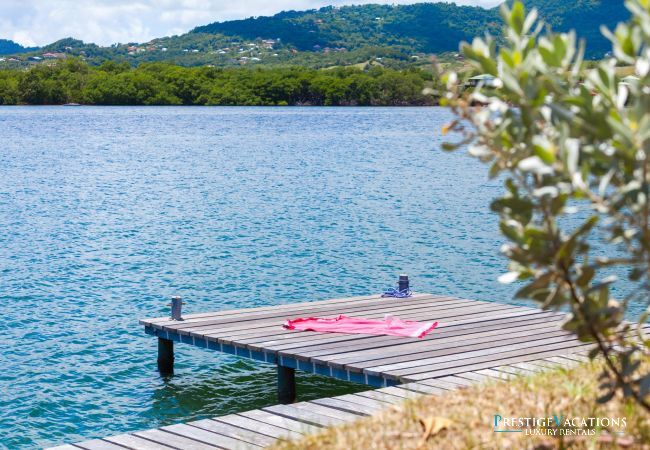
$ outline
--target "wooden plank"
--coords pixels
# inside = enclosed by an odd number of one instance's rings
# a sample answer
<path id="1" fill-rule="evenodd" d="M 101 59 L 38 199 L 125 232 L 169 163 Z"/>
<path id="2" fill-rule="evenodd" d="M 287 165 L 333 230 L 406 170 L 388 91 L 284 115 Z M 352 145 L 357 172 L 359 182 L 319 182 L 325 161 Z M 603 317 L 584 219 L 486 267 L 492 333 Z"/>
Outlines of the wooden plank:
<path id="1" fill-rule="evenodd" d="M 279 351 L 280 354 L 299 354 L 304 357 L 318 357 L 335 353 L 331 350 L 349 351 L 373 348 L 379 348 L 378 340 L 371 341 L 351 342 L 350 344 L 332 343 L 321 345 L 317 345 L 309 344 L 304 347 L 299 347 L 288 350 Z M 388 346 L 390 342 L 398 342 L 409 343 L 418 343 L 427 342 L 427 340 L 415 338 L 399 338 L 396 341 L 393 336 L 394 340 L 384 342 L 384 346 Z M 422 317 L 422 322 L 430 322 L 436 319 L 443 320 L 444 318 L 437 317 L 435 313 L 425 310 L 425 316 Z M 442 333 L 441 328 L 436 328 L 430 336 L 434 338 Z M 454 314 L 455 317 L 466 316 L 463 311 L 461 314 Z M 275 350 L 274 346 L 266 346 L 267 349 Z M 400 316 L 401 319 L 409 319 L 409 317 Z M 466 315 L 477 314 L 476 312 L 472 312 Z M 482 316 L 483 312 L 479 311 L 479 312 Z M 406 339 L 409 341 L 405 342 Z"/>
<path id="2" fill-rule="evenodd" d="M 558 364 L 550 362 L 543 360 L 532 360 L 534 361 L 529 361 L 526 363 L 532 365 L 530 366 L 535 366 L 543 370 L 549 370 L 547 369 L 558 367 Z"/>
<path id="3" fill-rule="evenodd" d="M 496 380 L 503 381 L 512 378 L 512 375 L 497 371 L 493 369 L 484 369 L 473 372 L 467 372 L 470 373 L 484 375 Z M 465 372 L 457 374 L 461 376 L 465 374 Z"/>
<path id="4" fill-rule="evenodd" d="M 238 415 L 255 420 L 261 423 L 268 424 L 302 434 L 315 433 L 320 430 L 321 425 L 313 425 L 298 421 L 285 417 L 277 415 L 267 411 L 256 410 L 242 412 L 237 414 Z"/>
<path id="5" fill-rule="evenodd" d="M 366 368 L 364 372 L 370 374 L 390 374 L 396 376 L 407 374 L 424 372 L 428 370 L 465 365 L 470 362 L 477 361 L 503 359 L 509 356 L 516 356 L 546 350 L 571 348 L 584 345 L 570 336 L 560 336 L 530 342 L 526 342 L 471 351 L 465 351 L 461 353 L 429 358 L 423 358 L 418 360 Z"/>
<path id="6" fill-rule="evenodd" d="M 344 412 L 340 410 L 321 405 L 315 404 L 311 402 L 299 402 L 291 405 L 296 408 L 301 410 L 323 415 L 342 420 L 346 422 L 357 420 L 360 417 L 356 414 L 352 413 Z"/>
<path id="7" fill-rule="evenodd" d="M 419 383 L 407 383 L 405 384 L 400 384 L 399 387 L 421 394 L 430 395 L 441 395 L 449 391 L 441 388 Z"/>
<path id="8" fill-rule="evenodd" d="M 268 322 L 274 319 L 286 319 L 298 315 L 314 314 L 324 315 L 345 313 L 350 315 L 360 311 L 368 312 L 383 309 L 408 309 L 422 305 L 427 304 L 436 309 L 452 309 L 463 305 L 486 306 L 504 305 L 496 302 L 478 302 L 469 300 L 423 294 L 405 299 L 385 298 L 356 302 L 352 301 L 333 306 L 311 305 L 304 307 L 274 308 L 264 312 L 253 312 L 217 317 L 208 317 L 197 319 L 185 319 L 181 321 L 169 320 L 146 324 L 155 328 L 175 329 L 180 330 L 201 327 L 224 325 L 245 322 Z"/>
<path id="9" fill-rule="evenodd" d="M 95 439 L 86 441 L 73 444 L 79 448 L 86 450 L 124 450 L 124 447 L 101 439 Z"/>
<path id="10" fill-rule="evenodd" d="M 222 436 L 226 437 L 226 442 L 244 442 L 262 447 L 270 445 L 275 441 L 275 439 L 259 433 L 241 428 L 222 422 L 210 419 L 205 419 L 194 421 L 187 424 L 193 428 L 199 429 L 205 437 L 212 433 L 215 437 L 214 442 L 220 443 Z M 196 430 L 184 429 L 187 433 L 186 436 L 190 437 Z M 161 428 L 166 430 L 169 428 Z"/>
<path id="11" fill-rule="evenodd" d="M 457 375 L 457 377 L 465 378 L 469 380 L 475 381 L 479 383 L 488 381 L 492 379 L 493 379 L 493 377 L 475 372 L 465 372 Z"/>
<path id="12" fill-rule="evenodd" d="M 251 312 L 234 316 L 214 317 L 176 321 L 171 320 L 156 323 L 154 327 L 178 330 L 194 330 L 211 327 L 216 328 L 220 325 L 225 325 L 238 323 L 257 322 L 262 323 L 280 320 L 283 321 L 295 315 L 316 314 L 352 314 L 359 311 L 373 311 L 385 309 L 389 310 L 402 307 L 406 308 L 424 304 L 434 305 L 443 302 L 449 302 L 453 304 L 467 304 L 467 301 L 459 300 L 441 300 L 440 298 L 428 295 L 421 295 L 405 299 L 400 299 L 399 303 L 390 298 L 368 300 L 363 302 L 350 302 L 334 306 L 313 305 L 306 307 L 295 307 L 287 309 L 272 309 L 262 313 Z"/>
<path id="13" fill-rule="evenodd" d="M 255 335 L 256 342 L 249 342 L 250 337 L 242 336 L 237 340 L 253 350 L 286 350 L 290 348 L 302 347 L 304 342 L 310 343 L 321 341 L 325 343 L 351 340 L 351 335 L 327 333 L 287 332 L 277 335 L 270 335 L 266 332 Z M 467 319 L 450 321 L 438 325 L 436 332 L 444 331 L 446 335 L 457 334 L 462 334 L 474 331 L 479 328 L 484 328 L 496 325 L 507 326 L 508 321 L 513 322 L 520 320 L 533 320 L 548 317 L 555 317 L 559 321 L 558 313 L 535 311 L 522 311 L 509 313 L 491 313 Z M 389 339 L 395 340 L 394 336 L 382 336 L 358 335 L 360 339 L 372 339 L 378 343 Z M 430 335 L 422 339 L 430 338 L 435 335 Z"/>
<path id="14" fill-rule="evenodd" d="M 361 336 L 356 339 L 352 338 L 345 342 L 335 342 L 322 345 L 318 342 L 312 342 L 278 352 L 279 354 L 287 356 L 298 357 L 301 359 L 306 359 L 322 361 L 339 358 L 340 353 L 349 353 L 344 357 L 350 357 L 361 354 L 357 352 L 363 352 L 375 350 L 380 348 L 391 347 L 396 344 L 416 344 L 414 347 L 433 340 L 450 337 L 443 328 L 439 327 L 426 337 L 421 339 L 414 338 L 387 336 L 380 336 L 387 339 L 368 339 L 369 335 Z M 272 345 L 258 346 L 249 344 L 248 347 L 254 347 L 272 351 L 277 350 L 277 347 Z M 434 317 L 425 317 L 424 321 L 430 321 Z M 461 335 L 467 333 L 456 333 Z"/>
<path id="15" fill-rule="evenodd" d="M 404 401 L 404 398 L 402 397 L 383 392 L 379 392 L 376 390 L 367 391 L 356 393 L 355 395 L 361 396 L 385 402 L 388 404 L 398 404 Z"/>
<path id="16" fill-rule="evenodd" d="M 384 341 L 390 349 L 385 348 L 383 344 L 369 349 L 363 348 L 357 351 L 349 352 L 347 356 L 331 361 L 334 366 L 340 364 L 344 366 L 351 363 L 356 367 L 362 367 L 375 360 L 382 360 L 386 362 L 392 357 L 419 353 L 424 347 L 434 347 L 440 349 L 442 345 L 451 343 L 444 348 L 451 348 L 472 343 L 490 342 L 504 337 L 504 326 L 481 330 L 474 330 L 462 332 L 450 333 L 445 330 L 440 330 L 439 334 L 429 336 L 422 339 L 409 339 L 409 342 L 401 342 L 395 339 Z M 557 330 L 555 323 L 547 320 L 519 323 L 506 329 L 511 332 L 505 334 L 508 339 L 533 335 L 539 332 Z"/>
<path id="17" fill-rule="evenodd" d="M 216 448 L 228 448 L 222 445 L 210 444 L 180 435 L 176 433 L 167 432 L 161 429 L 152 429 L 133 433 L 133 435 L 144 438 L 157 443 L 174 447 L 185 450 L 212 450 Z"/>
<path id="18" fill-rule="evenodd" d="M 46 448 L 45 450 L 79 450 L 79 448 L 69 444 L 65 444 L 59 446 Z M 124 448 L 120 449 L 123 450 L 123 449 Z"/>
<path id="19" fill-rule="evenodd" d="M 183 318 L 186 320 L 201 319 L 215 316 L 218 317 L 237 314 L 272 310 L 297 307 L 320 304 L 326 304 L 347 303 L 353 301 L 359 301 L 377 299 L 382 299 L 381 294 L 371 294 L 371 295 L 348 297 L 344 297 L 332 299 L 308 301 L 293 303 L 285 303 L 261 306 L 250 308 L 251 307 L 216 311 L 200 313 L 183 314 Z M 152 318 L 146 318 L 139 320 L 143 324 L 157 324 L 163 322 L 168 322 L 171 318 L 168 316 Z"/>
<path id="20" fill-rule="evenodd" d="M 555 316 L 559 319 L 565 317 L 565 313 L 531 309 L 518 308 L 510 312 L 497 311 L 497 312 L 469 318 L 460 318 L 456 320 L 446 322 L 441 325 L 446 326 L 451 326 L 455 328 L 461 326 L 470 325 L 470 328 L 482 327 L 497 320 L 504 319 L 511 319 L 519 317 L 530 316 L 542 317 L 543 316 Z"/>
<path id="21" fill-rule="evenodd" d="M 556 369 L 562 367 L 568 367 L 571 363 L 567 364 L 567 360 L 562 358 L 556 357 L 559 362 L 558 362 L 553 359 L 549 358 L 541 359 L 537 359 L 532 361 L 528 361 L 528 364 L 539 367 L 541 369 Z"/>
<path id="22" fill-rule="evenodd" d="M 587 356 L 578 354 L 567 354 L 569 355 L 564 355 L 559 358 L 563 358 L 576 361 L 580 363 L 587 362 L 591 361 L 589 360 L 591 359 Z"/>
<path id="23" fill-rule="evenodd" d="M 368 352 L 368 360 L 362 360 L 352 363 L 341 363 L 339 354 L 345 357 L 345 353 L 330 355 L 325 358 L 312 358 L 316 362 L 326 362 L 336 368 L 342 367 L 356 370 L 392 364 L 405 363 L 409 361 L 418 361 L 429 358 L 461 354 L 471 351 L 478 351 L 484 349 L 493 349 L 497 345 L 501 347 L 508 344 L 517 344 L 523 341 L 534 342 L 542 338 L 550 338 L 563 336 L 572 337 L 566 332 L 561 330 L 555 331 L 540 331 L 539 333 L 529 332 L 522 334 L 507 335 L 501 334 L 466 340 L 462 338 L 440 342 L 434 340 L 422 342 L 416 347 L 412 347 L 401 355 L 383 358 L 373 349 Z"/>
<path id="24" fill-rule="evenodd" d="M 346 423 L 342 419 L 316 413 L 299 409 L 291 405 L 273 405 L 273 406 L 262 408 L 263 410 L 271 412 L 275 414 L 312 425 L 324 427 Z"/>
<path id="25" fill-rule="evenodd" d="M 559 355 L 551 357 L 550 357 L 544 360 L 546 361 L 553 364 L 553 366 L 567 368 L 567 369 L 575 367 L 575 366 L 579 364 L 575 361 L 560 357 L 563 355 Z"/>
<path id="26" fill-rule="evenodd" d="M 474 381 L 459 377 L 455 375 L 450 375 L 452 376 L 447 376 L 439 378 L 438 379 L 438 380 L 450 383 L 455 384 L 461 387 L 468 387 L 473 386 L 476 384 Z"/>
<path id="27" fill-rule="evenodd" d="M 526 345 L 510 346 L 499 349 L 500 351 L 481 353 L 468 353 L 461 355 L 464 357 L 457 359 L 452 359 L 445 357 L 444 362 L 442 359 L 431 364 L 423 365 L 411 366 L 395 370 L 385 371 L 383 375 L 398 376 L 420 373 L 425 373 L 430 371 L 435 372 L 447 369 L 459 368 L 458 372 L 472 370 L 471 366 L 476 363 L 493 362 L 492 366 L 479 368 L 486 368 L 500 366 L 510 363 L 523 362 L 535 359 L 540 355 L 547 355 L 558 354 L 569 351 L 577 346 L 582 346 L 586 345 L 573 340 L 559 340 L 554 342 L 548 342 L 538 346 Z M 443 375 L 456 375 L 453 370 Z"/>
<path id="28" fill-rule="evenodd" d="M 359 404 L 365 405 L 379 409 L 383 409 L 387 408 L 390 404 L 385 402 L 370 398 L 361 396 L 354 394 L 345 394 L 345 395 L 334 397 L 335 398 L 348 401 Z"/>
<path id="29" fill-rule="evenodd" d="M 243 416 L 234 414 L 224 416 L 216 417 L 212 419 L 218 422 L 222 422 L 233 426 L 265 435 L 277 439 L 281 438 L 296 439 L 300 438 L 302 434 L 288 429 L 279 427 L 271 424 L 262 422 Z"/>
<path id="30" fill-rule="evenodd" d="M 511 366 L 505 365 L 503 366 L 499 366 L 494 368 L 494 370 L 500 371 L 506 373 L 508 373 L 517 376 L 523 376 L 531 374 L 532 373 L 526 370 L 513 367 Z"/>
<path id="31" fill-rule="evenodd" d="M 207 336 L 212 339 L 225 343 L 233 343 L 253 350 L 262 351 L 278 352 L 287 355 L 302 355 L 306 352 L 313 349 L 319 349 L 318 346 L 324 344 L 330 345 L 322 347 L 334 349 L 338 347 L 352 350 L 358 346 L 362 348 L 385 347 L 400 343 L 411 343 L 418 342 L 416 338 L 400 337 L 381 335 L 359 334 L 301 332 L 293 331 L 294 341 L 284 341 L 285 335 L 281 335 L 279 340 L 277 335 L 267 335 L 262 343 L 248 343 L 242 340 L 228 336 Z M 423 317 L 423 321 L 434 321 L 436 316 Z M 436 329 L 428 337 L 434 336 L 442 331 Z M 303 359 L 310 355 L 305 354 Z M 400 317 L 404 320 L 409 318 Z"/>
<path id="32" fill-rule="evenodd" d="M 351 302 L 360 302 L 366 300 L 377 300 L 382 299 L 381 294 L 372 294 L 370 295 L 362 295 L 354 297 L 342 297 L 324 300 L 317 300 L 292 303 L 284 303 L 272 305 L 258 306 L 251 308 L 246 308 L 230 309 L 218 311 L 213 311 L 201 313 L 183 314 L 183 320 L 206 319 L 212 317 L 220 317 L 239 314 L 248 314 L 252 312 L 256 312 L 274 310 L 290 309 L 300 307 L 307 307 L 315 305 L 333 305 L 339 303 L 347 304 Z M 158 324 L 170 321 L 168 316 L 159 317 L 140 319 L 141 325 Z M 414 293 L 413 296 L 428 295 L 432 294 Z"/>
<path id="33" fill-rule="evenodd" d="M 409 344 L 424 345 L 431 341 L 439 342 L 438 339 L 464 339 L 464 336 L 477 333 L 481 328 L 475 328 L 475 326 L 465 325 L 460 327 L 448 328 L 443 325 L 438 327 L 435 332 L 421 339 L 409 338 L 402 338 L 391 336 L 380 336 L 364 337 L 354 341 L 359 344 L 360 350 L 351 351 L 346 354 L 336 358 L 335 364 L 348 365 L 353 362 L 366 360 L 368 355 L 368 350 L 381 349 L 387 352 L 391 350 L 387 348 L 401 344 Z M 482 326 L 488 330 L 493 330 L 502 334 L 507 332 L 509 326 L 508 321 L 514 319 L 503 319 L 503 321 L 495 320 L 496 324 L 492 323 Z M 271 347 L 264 345 L 248 345 L 248 347 L 255 347 L 259 350 L 268 350 L 282 347 Z M 288 355 L 299 354 L 300 349 L 295 347 L 302 347 L 302 344 L 294 344 L 292 352 L 283 352 Z M 323 361 L 328 363 L 331 358 L 326 356 L 317 359 L 312 357 L 313 361 Z M 544 318 L 532 319 L 525 318 L 531 321 L 530 324 L 535 324 L 537 320 L 549 320 Z M 524 321 L 522 322 L 516 322 L 514 326 L 525 326 L 528 322 Z M 326 340 L 325 342 L 332 341 L 336 342 L 342 339 L 334 337 Z M 518 318 L 520 321 L 525 319 Z M 349 347 L 345 350 L 351 350 Z"/>
<path id="34" fill-rule="evenodd" d="M 278 324 L 284 323 L 287 318 L 314 315 L 325 316 L 343 314 L 351 316 L 380 317 L 387 313 L 401 316 L 406 315 L 416 318 L 425 311 L 430 314 L 448 317 L 453 317 L 455 311 L 470 308 L 481 308 L 485 310 L 499 310 L 508 309 L 521 312 L 534 310 L 495 303 L 483 303 L 478 305 L 466 302 L 455 305 L 439 305 L 439 300 L 433 299 L 431 300 L 418 300 L 408 304 L 394 304 L 386 306 L 376 305 L 372 308 L 359 308 L 339 309 L 330 312 L 306 311 L 296 311 L 293 315 L 285 314 L 254 321 L 246 321 L 246 327 L 242 327 L 243 321 L 220 324 L 213 324 L 201 323 L 201 328 L 193 327 L 178 322 L 173 326 L 167 326 L 163 328 L 182 332 L 199 332 L 203 334 L 215 334 L 230 331 L 251 334 L 256 330 L 263 331 Z"/>
<path id="35" fill-rule="evenodd" d="M 133 450 L 175 450 L 174 447 L 167 446 L 159 442 L 155 442 L 132 434 L 120 434 L 122 435 L 111 436 L 103 439 Z"/>
<path id="36" fill-rule="evenodd" d="M 331 408 L 358 415 L 360 417 L 372 415 L 375 412 L 381 408 L 372 407 L 335 398 L 323 398 L 310 401 L 309 403 L 315 404 Z"/>
<path id="37" fill-rule="evenodd" d="M 419 381 L 419 384 L 431 386 L 440 389 L 449 391 L 456 390 L 462 387 L 462 386 L 456 383 L 452 383 L 441 379 L 442 378 L 434 378 L 430 379 L 427 379 Z"/>
<path id="38" fill-rule="evenodd" d="M 538 366 L 531 364 L 527 362 L 522 362 L 524 363 L 517 363 L 510 365 L 513 367 L 526 370 L 534 373 L 542 371 L 542 370 L 543 369 Z"/>
<path id="39" fill-rule="evenodd" d="M 337 311 L 336 314 L 343 314 L 353 317 L 375 318 L 376 319 L 383 318 L 385 314 L 390 313 L 404 319 L 417 319 L 423 321 L 449 317 L 468 316 L 470 310 L 476 313 L 482 311 L 513 310 L 512 306 L 495 304 L 477 305 L 468 305 L 454 309 L 455 312 L 449 311 L 445 313 L 436 311 L 433 306 L 437 302 L 433 299 L 432 303 L 420 302 L 410 306 L 404 305 L 378 308 L 373 310 L 361 309 L 355 312 Z M 223 339 L 231 340 L 235 337 L 239 339 L 246 337 L 261 335 L 265 336 L 277 334 L 282 335 L 291 331 L 281 328 L 288 316 L 285 315 L 260 321 L 241 322 L 219 325 L 212 325 L 185 329 L 180 326 L 164 328 L 183 334 L 202 336 L 208 336 Z M 314 315 L 312 311 L 297 312 L 291 317 Z"/>
<path id="40" fill-rule="evenodd" d="M 403 389 L 398 386 L 392 386 L 385 388 L 377 389 L 376 392 L 394 395 L 398 397 L 402 397 L 404 399 L 410 399 L 418 397 L 420 395 L 406 389 Z"/>
<path id="41" fill-rule="evenodd" d="M 488 359 L 482 358 L 463 360 L 463 364 L 447 364 L 445 368 L 433 366 L 427 367 L 423 372 L 401 375 L 400 379 L 407 382 L 439 377 L 447 375 L 455 375 L 467 371 L 474 371 L 496 367 L 505 363 L 526 362 L 532 360 L 550 356 L 556 356 L 562 352 L 568 353 L 576 348 L 572 346 L 564 347 L 559 346 L 551 350 L 547 350 L 534 353 L 528 353 L 517 351 L 510 354 L 498 354 L 499 359 Z M 422 366 L 417 370 L 423 370 Z"/>
<path id="42" fill-rule="evenodd" d="M 349 336 L 345 335 L 328 333 L 315 333 L 288 333 L 272 336 L 265 334 L 259 336 L 245 337 L 240 337 L 239 342 L 260 348 L 265 348 L 271 346 L 278 350 L 284 350 L 296 347 L 300 347 L 304 342 L 311 343 L 312 341 L 324 343 L 343 341 L 348 340 Z M 557 313 L 541 312 L 534 313 L 528 312 L 524 313 L 518 312 L 519 317 L 507 318 L 502 318 L 499 316 L 494 316 L 488 325 L 483 322 L 490 318 L 485 318 L 474 320 L 475 324 L 469 323 L 462 325 L 456 325 L 456 322 L 450 321 L 438 325 L 437 329 L 444 329 L 446 333 L 458 333 L 464 329 L 475 328 L 479 322 L 483 323 L 483 328 L 488 328 L 495 325 L 510 323 L 515 327 L 517 322 L 535 320 L 541 320 L 545 317 L 557 317 Z M 392 336 L 371 336 L 369 337 L 380 342 L 387 339 L 396 339 Z M 430 335 L 423 339 L 429 339 Z"/>
<path id="43" fill-rule="evenodd" d="M 271 319 L 263 321 L 229 324 L 218 326 L 196 329 L 178 329 L 167 327 L 164 329 L 189 335 L 203 337 L 220 342 L 229 343 L 252 337 L 259 337 L 270 338 L 273 336 L 279 336 L 294 335 L 301 332 L 283 329 L 283 325 L 287 317 L 280 317 L 282 318 Z M 387 308 L 376 311 L 366 311 L 362 310 L 357 314 L 349 314 L 344 311 L 338 311 L 349 316 L 380 319 L 384 317 L 386 313 L 399 313 L 400 318 L 406 319 L 413 318 L 420 320 L 426 320 L 428 316 L 430 320 L 438 319 L 438 314 L 425 304 L 414 306 L 409 310 L 409 314 L 401 314 L 399 307 L 391 308 Z M 310 316 L 310 313 L 298 314 L 293 316 Z M 357 335 L 351 335 L 356 338 Z"/>

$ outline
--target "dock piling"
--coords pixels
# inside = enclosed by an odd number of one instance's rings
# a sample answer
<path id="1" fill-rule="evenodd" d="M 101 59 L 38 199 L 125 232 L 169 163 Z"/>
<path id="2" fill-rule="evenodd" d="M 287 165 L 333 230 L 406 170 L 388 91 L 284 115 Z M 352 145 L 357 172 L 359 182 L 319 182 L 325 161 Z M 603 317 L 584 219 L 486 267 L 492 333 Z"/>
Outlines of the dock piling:
<path id="1" fill-rule="evenodd" d="M 174 369 L 174 345 L 173 340 L 158 337 L 158 355 L 157 364 L 159 373 L 163 376 L 173 375 Z M 179 296 L 173 296 L 171 303 L 167 305 L 171 307 L 171 320 L 182 321 L 182 298 Z"/>
<path id="2" fill-rule="evenodd" d="M 295 369 L 277 364 L 277 372 L 278 402 L 281 404 L 290 404 L 295 402 L 296 398 Z"/>
<path id="3" fill-rule="evenodd" d="M 157 362 L 159 373 L 163 376 L 173 375 L 174 369 L 174 341 L 158 337 L 158 357 Z"/>

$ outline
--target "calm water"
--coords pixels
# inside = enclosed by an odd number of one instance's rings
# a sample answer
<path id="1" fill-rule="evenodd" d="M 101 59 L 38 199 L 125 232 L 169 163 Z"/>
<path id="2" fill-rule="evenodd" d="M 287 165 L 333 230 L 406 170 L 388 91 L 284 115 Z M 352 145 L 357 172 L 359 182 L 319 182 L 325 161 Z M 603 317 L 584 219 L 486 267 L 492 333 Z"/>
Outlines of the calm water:
<path id="1" fill-rule="evenodd" d="M 30 448 L 157 426 L 268 405 L 275 402 L 274 367 L 179 344 L 176 376 L 165 382 L 155 371 L 156 343 L 137 323 L 138 318 L 167 314 L 169 297 L 182 294 L 188 312 L 266 305 L 377 292 L 393 283 L 399 272 L 409 273 L 417 290 L 488 300 L 511 302 L 511 289 L 494 281 L 505 270 L 495 218 L 488 210 L 488 201 L 500 192 L 499 184 L 486 181 L 485 168 L 466 156 L 440 152 L 440 129 L 450 116 L 442 109 L 171 108 L 1 107 L 0 112 L 0 304 L 2 343 L 0 358 L 0 447 Z M 353 391 L 364 387 L 300 373 L 299 396 L 304 399 Z"/>

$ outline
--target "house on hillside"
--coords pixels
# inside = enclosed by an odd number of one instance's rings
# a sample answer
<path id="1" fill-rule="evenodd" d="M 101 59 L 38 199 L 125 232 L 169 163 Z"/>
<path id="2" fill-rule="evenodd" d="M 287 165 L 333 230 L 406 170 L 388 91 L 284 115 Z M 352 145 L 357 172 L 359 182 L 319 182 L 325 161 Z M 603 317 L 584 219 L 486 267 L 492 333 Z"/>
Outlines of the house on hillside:
<path id="1" fill-rule="evenodd" d="M 64 53 L 60 53 L 48 52 L 42 55 L 43 58 L 48 59 L 61 59 L 66 58 L 66 55 Z"/>
<path id="2" fill-rule="evenodd" d="M 489 74 L 481 74 L 476 76 L 472 77 L 467 80 L 466 87 L 475 87 L 479 86 L 488 87 L 497 87 L 495 82 L 496 78 Z"/>

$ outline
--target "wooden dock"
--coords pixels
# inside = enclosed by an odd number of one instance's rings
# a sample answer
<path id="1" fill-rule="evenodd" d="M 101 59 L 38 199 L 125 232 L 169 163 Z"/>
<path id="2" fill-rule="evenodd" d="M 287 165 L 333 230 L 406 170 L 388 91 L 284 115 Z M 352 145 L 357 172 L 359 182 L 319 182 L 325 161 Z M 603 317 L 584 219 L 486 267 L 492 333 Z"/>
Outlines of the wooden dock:
<path id="1" fill-rule="evenodd" d="M 415 294 L 405 299 L 385 298 L 378 295 L 188 315 L 181 320 L 172 320 L 168 317 L 140 320 L 147 333 L 159 337 L 160 347 L 159 360 L 161 372 L 171 371 L 173 341 L 184 343 L 278 365 L 281 377 L 290 377 L 295 369 L 377 387 L 385 387 L 403 383 L 423 380 L 501 365 L 569 353 L 585 345 L 558 327 L 563 314 L 526 307 L 424 294 Z M 340 314 L 354 317 L 383 318 L 387 313 L 404 320 L 439 321 L 439 326 L 423 339 L 373 335 L 305 332 L 286 330 L 282 326 L 286 319 L 311 316 L 330 317 Z"/>
<path id="2" fill-rule="evenodd" d="M 184 343 L 277 365 L 279 405 L 220 417 L 57 447 L 56 450 L 181 449 L 256 448 L 269 445 L 279 438 L 294 438 L 323 427 L 346 422 L 375 412 L 391 404 L 419 394 L 440 395 L 450 390 L 489 379 L 533 372 L 554 364 L 567 365 L 583 359 L 589 347 L 558 326 L 564 314 L 540 309 L 426 294 L 415 294 L 408 298 L 384 298 L 380 295 L 184 315 L 179 321 L 166 317 L 140 320 L 146 333 L 158 337 L 159 347 L 158 363 L 161 373 L 173 373 L 174 343 Z M 387 313 L 402 319 L 440 322 L 434 331 L 422 339 L 385 336 L 303 332 L 283 329 L 285 319 L 308 316 L 329 317 L 339 314 L 368 318 L 383 318 Z M 295 369 L 364 384 L 378 388 L 364 392 L 304 402 L 295 403 Z M 180 299 L 174 299 L 175 316 L 180 319 Z"/>
<path id="3" fill-rule="evenodd" d="M 524 363 L 516 363 L 446 376 L 419 383 L 409 383 L 392 387 L 375 389 L 353 394 L 349 394 L 286 405 L 279 405 L 154 429 L 123 434 L 53 447 L 47 450 L 172 450 L 259 449 L 271 445 L 280 439 L 298 439 L 306 434 L 317 432 L 323 428 L 342 424 L 362 418 L 421 395 L 440 395 L 489 380 L 506 380 L 515 376 L 527 375 L 553 367 L 570 367 L 588 359 L 581 353 L 573 353 L 562 356 L 549 357 Z"/>

